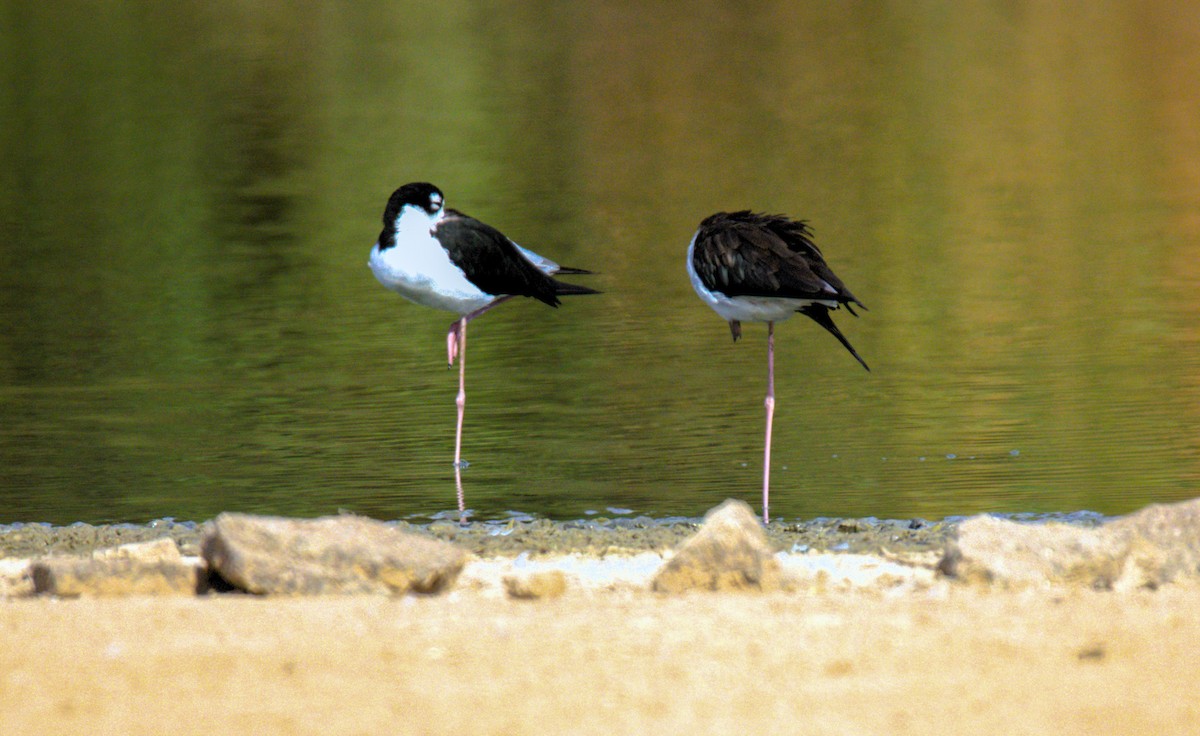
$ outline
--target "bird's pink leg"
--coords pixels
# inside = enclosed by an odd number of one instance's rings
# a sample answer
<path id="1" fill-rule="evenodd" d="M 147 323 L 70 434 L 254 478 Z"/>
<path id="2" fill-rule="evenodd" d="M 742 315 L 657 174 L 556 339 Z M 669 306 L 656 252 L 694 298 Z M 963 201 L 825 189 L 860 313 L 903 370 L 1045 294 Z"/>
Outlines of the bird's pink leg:
<path id="1" fill-rule="evenodd" d="M 456 339 L 460 360 L 459 390 L 456 399 L 457 417 L 454 464 L 458 506 L 460 514 L 460 520 L 465 520 L 465 503 L 461 477 L 462 464 L 461 459 L 461 445 L 466 396 L 465 391 L 465 357 L 467 316 L 459 320 Z"/>
<path id="2" fill-rule="evenodd" d="M 764 524 L 769 522 L 769 490 L 773 417 L 775 405 L 774 386 L 774 355 L 773 322 L 768 321 L 768 348 L 767 364 L 768 370 L 767 392 L 765 400 L 766 418 L 763 482 L 763 518 Z"/>
<path id="3" fill-rule="evenodd" d="M 452 367 L 456 358 L 459 353 L 459 337 L 461 326 L 461 320 L 456 320 L 450 327 L 447 333 L 447 345 L 448 367 Z"/>
<path id="4" fill-rule="evenodd" d="M 458 354 L 458 333 L 464 328 L 466 323 L 472 320 L 501 303 L 513 298 L 510 294 L 497 298 L 485 306 L 462 317 L 451 324 L 447 334 L 447 343 L 448 365 L 452 366 Z"/>
<path id="5" fill-rule="evenodd" d="M 465 513 L 465 503 L 461 475 L 461 467 L 455 466 L 455 475 L 457 498 L 460 516 L 459 520 L 462 525 L 468 521 Z"/>
<path id="6" fill-rule="evenodd" d="M 456 358 L 461 358 L 460 363 L 459 390 L 456 398 L 457 414 L 454 464 L 457 498 L 461 521 L 465 522 L 465 502 L 461 476 L 461 471 L 465 464 L 461 458 L 462 433 L 465 411 L 465 367 L 466 329 L 467 323 L 497 305 L 512 298 L 511 296 L 501 296 L 481 308 L 461 317 L 450 325 L 447 335 L 447 344 L 448 364 L 452 366 Z"/>

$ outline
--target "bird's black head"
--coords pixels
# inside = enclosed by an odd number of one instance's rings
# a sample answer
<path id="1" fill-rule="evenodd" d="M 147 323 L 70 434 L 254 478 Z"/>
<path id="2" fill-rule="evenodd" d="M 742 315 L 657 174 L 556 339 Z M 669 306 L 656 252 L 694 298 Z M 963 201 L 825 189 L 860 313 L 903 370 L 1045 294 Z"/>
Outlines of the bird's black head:
<path id="1" fill-rule="evenodd" d="M 393 223 L 403 207 L 407 205 L 419 207 L 431 216 L 437 213 L 442 208 L 444 199 L 442 192 L 435 185 L 425 182 L 415 182 L 406 184 L 394 191 L 389 200 L 384 216 L 384 223 L 389 224 Z"/>
<path id="2" fill-rule="evenodd" d="M 383 227 L 378 243 L 382 251 L 395 245 L 395 229 L 397 220 L 405 206 L 411 206 L 419 208 L 431 217 L 437 215 L 443 207 L 444 198 L 442 193 L 435 185 L 425 182 L 407 183 L 394 191 L 390 197 L 382 217 Z"/>

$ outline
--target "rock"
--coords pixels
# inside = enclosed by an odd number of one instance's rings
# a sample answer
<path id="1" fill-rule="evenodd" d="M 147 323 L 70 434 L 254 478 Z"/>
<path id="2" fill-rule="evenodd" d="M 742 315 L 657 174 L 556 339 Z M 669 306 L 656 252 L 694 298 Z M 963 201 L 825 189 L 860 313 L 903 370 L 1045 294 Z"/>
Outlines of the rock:
<path id="1" fill-rule="evenodd" d="M 307 520 L 224 513 L 215 519 L 201 542 L 202 555 L 212 570 L 234 587 L 251 593 L 301 595 L 372 593 L 382 594 L 437 593 L 452 584 L 466 562 L 466 553 L 454 545 L 403 532 L 379 521 L 348 515 Z"/>
<path id="2" fill-rule="evenodd" d="M 938 567 L 941 573 L 967 581 L 1014 587 L 1054 584 L 1079 585 L 1099 589 L 1153 588 L 1169 582 L 1200 581 L 1200 498 L 1177 504 L 1152 506 L 1094 529 L 1056 523 L 1030 525 L 984 516 L 965 520 L 959 527 L 957 540 L 950 543 Z"/>
<path id="3" fill-rule="evenodd" d="M 1057 523 L 1037 524 L 1024 524 L 987 516 L 969 518 L 961 524 L 957 541 L 950 545 L 938 568 L 944 573 L 970 582 L 995 583 L 1011 586 L 1035 585 L 1048 582 L 1059 583 L 1077 583 L 1092 587 L 1098 579 L 1111 580 L 1120 566 L 1115 557 L 1119 552 L 1097 530 Z"/>
<path id="4" fill-rule="evenodd" d="M 90 556 L 56 555 L 34 560 L 29 567 L 35 593 L 67 597 L 90 596 L 113 596 L 143 594 L 156 595 L 193 595 L 202 586 L 205 574 L 199 560 L 183 558 L 174 542 L 167 538 L 96 550 Z"/>
<path id="5" fill-rule="evenodd" d="M 651 587 L 658 592 L 677 593 L 689 590 L 774 590 L 781 586 L 782 578 L 779 564 L 768 544 L 765 533 L 753 511 L 744 502 L 730 499 L 706 514 L 705 521 L 697 533 L 683 543 L 676 553 L 657 573 Z"/>
<path id="6" fill-rule="evenodd" d="M 503 585 L 508 595 L 513 598 L 520 599 L 541 599 L 552 598 L 560 596 L 565 592 L 567 585 L 566 575 L 561 570 L 548 570 L 524 575 L 508 575 L 503 578 Z"/>
<path id="7" fill-rule="evenodd" d="M 170 563 L 143 563 L 128 559 L 101 559 L 54 557 L 35 561 L 31 567 L 35 592 L 63 597 L 141 595 L 195 595 L 201 583 L 202 569 L 198 564 Z"/>
<path id="8" fill-rule="evenodd" d="M 1103 527 L 1101 531 L 1118 542 L 1127 545 L 1120 574 L 1114 582 L 1114 588 L 1121 590 L 1136 588 L 1156 588 L 1164 584 L 1179 582 L 1200 583 L 1200 498 L 1174 504 L 1149 506 L 1133 514 L 1114 520 Z"/>
<path id="9" fill-rule="evenodd" d="M 31 570 L 31 561 L 27 559 L 14 559 L 0 559 L 0 598 L 28 596 L 35 593 Z"/>
<path id="10" fill-rule="evenodd" d="M 96 550 L 90 555 L 94 559 L 128 559 L 146 563 L 167 562 L 181 562 L 183 558 L 179 549 L 175 542 L 168 538 L 161 538 L 155 540 L 131 543 Z"/>

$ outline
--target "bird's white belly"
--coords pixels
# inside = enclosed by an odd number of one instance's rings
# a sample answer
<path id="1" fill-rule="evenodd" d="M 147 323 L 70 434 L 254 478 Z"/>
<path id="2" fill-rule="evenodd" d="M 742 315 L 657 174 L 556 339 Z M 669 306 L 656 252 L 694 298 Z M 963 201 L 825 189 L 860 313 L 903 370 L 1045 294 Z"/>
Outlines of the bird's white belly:
<path id="1" fill-rule="evenodd" d="M 795 314 L 801 308 L 814 302 L 811 300 L 740 296 L 730 298 L 718 292 L 710 292 L 706 295 L 701 295 L 705 302 L 725 320 L 760 322 L 776 322 L 786 320 Z"/>
<path id="2" fill-rule="evenodd" d="M 465 315 L 485 306 L 493 300 L 495 296 L 487 294 L 471 283 L 450 259 L 433 238 L 426 238 L 427 243 L 401 242 L 381 253 L 377 243 L 371 251 L 368 265 L 381 284 L 413 302 L 426 306 Z"/>
<path id="3" fill-rule="evenodd" d="M 798 309 L 811 304 L 817 300 L 768 297 L 740 296 L 730 297 L 720 292 L 711 291 L 703 284 L 695 270 L 693 261 L 694 245 L 694 237 L 687 253 L 687 269 L 691 284 L 699 297 L 724 319 L 729 320 L 761 322 L 774 322 L 786 320 L 795 314 Z"/>

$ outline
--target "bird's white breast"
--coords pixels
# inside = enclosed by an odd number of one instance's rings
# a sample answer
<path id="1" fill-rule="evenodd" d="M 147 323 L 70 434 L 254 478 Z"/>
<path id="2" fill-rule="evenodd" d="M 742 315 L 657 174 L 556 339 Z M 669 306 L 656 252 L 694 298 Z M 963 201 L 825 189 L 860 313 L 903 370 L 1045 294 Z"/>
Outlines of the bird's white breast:
<path id="1" fill-rule="evenodd" d="M 481 308 L 494 300 L 494 295 L 486 294 L 468 280 L 463 272 L 451 260 L 431 231 L 441 216 L 430 217 L 418 208 L 405 206 L 395 222 L 395 245 L 381 252 L 378 242 L 371 250 L 368 264 L 375 276 L 383 285 L 415 303 L 464 315 Z"/>

